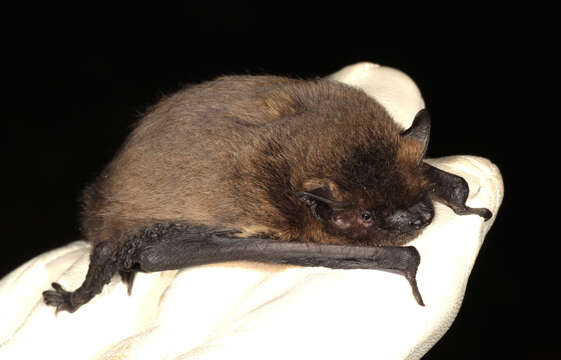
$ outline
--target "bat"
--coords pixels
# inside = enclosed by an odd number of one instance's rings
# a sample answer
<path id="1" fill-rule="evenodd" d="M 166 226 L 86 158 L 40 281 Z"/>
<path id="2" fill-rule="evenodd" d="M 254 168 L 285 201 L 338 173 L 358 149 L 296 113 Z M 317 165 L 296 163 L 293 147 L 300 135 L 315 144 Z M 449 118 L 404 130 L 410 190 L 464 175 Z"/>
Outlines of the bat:
<path id="1" fill-rule="evenodd" d="M 469 190 L 464 179 L 423 162 L 430 135 L 430 117 L 426 109 L 419 111 L 409 129 L 401 128 L 378 102 L 359 89 L 328 79 L 301 80 L 275 76 L 225 76 L 204 83 L 188 86 L 158 102 L 141 118 L 111 162 L 82 193 L 81 226 L 83 235 L 92 245 L 89 267 L 84 282 L 75 291 L 68 291 L 56 282 L 43 294 L 44 302 L 60 311 L 73 312 L 96 296 L 115 274 L 119 273 L 130 295 L 136 273 L 170 270 L 211 263 L 242 260 L 304 266 L 321 266 L 336 269 L 377 269 L 399 272 L 409 281 L 416 303 L 424 305 L 415 279 L 421 256 L 415 248 L 406 244 L 420 234 L 434 218 L 433 201 L 443 202 L 459 215 L 478 215 L 487 220 L 493 216 L 488 209 L 465 206 Z"/>

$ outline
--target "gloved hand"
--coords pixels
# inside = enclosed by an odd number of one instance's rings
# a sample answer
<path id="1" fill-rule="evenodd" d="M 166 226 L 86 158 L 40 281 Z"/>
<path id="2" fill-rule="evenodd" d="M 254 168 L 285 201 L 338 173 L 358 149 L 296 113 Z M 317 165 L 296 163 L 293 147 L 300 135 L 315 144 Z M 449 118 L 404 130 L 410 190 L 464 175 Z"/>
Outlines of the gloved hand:
<path id="1" fill-rule="evenodd" d="M 412 243 L 422 254 L 417 279 L 426 307 L 419 306 L 414 299 L 408 282 L 400 274 L 369 270 L 341 270 L 247 263 L 223 263 L 165 272 L 137 275 L 132 294 L 128 297 L 126 286 L 116 276 L 101 293 L 73 314 L 62 312 L 55 316 L 54 308 L 43 304 L 41 293 L 55 280 L 66 289 L 75 289 L 83 282 L 88 266 L 90 245 L 79 241 L 41 255 L 21 266 L 0 281 L 0 358 L 113 359 L 270 359 L 305 358 L 336 359 L 346 358 L 417 359 L 427 352 L 451 325 L 461 305 L 467 281 L 479 249 L 496 216 L 503 194 L 502 180 L 498 169 L 486 159 L 470 156 L 456 156 L 426 161 L 433 165 L 466 178 L 470 188 L 469 206 L 489 208 L 494 217 L 485 223 L 480 216 L 457 216 L 448 207 L 436 203 L 433 223 Z M 333 79 L 361 87 L 385 106 L 397 121 L 407 129 L 418 110 L 424 108 L 424 102 L 414 82 L 398 70 L 367 63 L 361 63 L 347 67 L 333 75 Z"/>

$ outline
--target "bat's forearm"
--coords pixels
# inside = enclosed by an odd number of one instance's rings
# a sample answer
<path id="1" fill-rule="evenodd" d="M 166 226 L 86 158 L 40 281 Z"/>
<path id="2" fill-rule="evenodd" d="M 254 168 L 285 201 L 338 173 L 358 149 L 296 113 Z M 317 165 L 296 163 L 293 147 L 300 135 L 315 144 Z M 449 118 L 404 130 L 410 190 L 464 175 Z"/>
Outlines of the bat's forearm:
<path id="1" fill-rule="evenodd" d="M 115 243 L 105 242 L 97 244 L 90 258 L 90 264 L 86 278 L 81 287 L 72 292 L 66 291 L 57 283 L 53 283 L 54 290 L 45 291 L 43 295 L 47 304 L 56 306 L 57 311 L 64 310 L 72 312 L 100 292 L 103 286 L 110 281 L 112 275 L 118 271 L 126 282 L 130 293 L 134 276 L 137 271 L 152 272 L 178 269 L 200 265 L 231 261 L 248 261 L 305 266 L 321 266 L 336 269 L 372 269 L 396 271 L 404 276 L 410 283 L 415 299 L 420 305 L 424 304 L 416 283 L 416 273 L 421 257 L 415 247 L 372 247 L 293 242 L 284 242 L 260 238 L 238 238 L 230 236 L 226 233 L 213 230 L 203 226 L 194 227 L 158 224 L 128 241 L 115 251 Z"/>
<path id="2" fill-rule="evenodd" d="M 321 266 L 336 269 L 374 269 L 395 271 L 405 276 L 412 286 L 413 293 L 418 303 L 424 305 L 415 280 L 417 268 L 420 262 L 420 255 L 414 247 L 373 247 L 351 246 L 318 244 L 314 243 L 284 242 L 258 238 L 236 238 L 211 235 L 194 239 L 182 237 L 180 234 L 163 239 L 154 244 L 143 246 L 135 251 L 137 257 L 132 262 L 137 264 L 140 270 L 149 272 L 183 268 L 193 266 L 220 262 L 241 260 L 304 266 Z"/>
<path id="3" fill-rule="evenodd" d="M 233 238 L 212 236 L 206 239 L 200 239 L 193 241 L 177 239 L 171 241 L 163 240 L 160 246 L 150 246 L 143 250 L 138 260 L 142 270 L 148 272 L 167 270 L 170 266 L 176 268 L 220 262 L 242 260 L 308 266 L 323 266 L 336 269 L 360 268 L 369 269 L 373 267 L 399 271 L 405 271 L 419 264 L 420 258 L 414 247 L 370 247 L 275 241 L 270 239 L 254 238 Z"/>

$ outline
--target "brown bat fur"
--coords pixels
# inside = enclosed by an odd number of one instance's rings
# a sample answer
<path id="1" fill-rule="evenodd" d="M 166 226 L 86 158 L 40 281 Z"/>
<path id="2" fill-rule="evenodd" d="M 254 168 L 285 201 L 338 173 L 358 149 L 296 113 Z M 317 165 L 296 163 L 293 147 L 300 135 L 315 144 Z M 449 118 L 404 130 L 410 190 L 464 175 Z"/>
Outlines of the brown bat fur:
<path id="1" fill-rule="evenodd" d="M 327 187 L 335 201 L 350 201 L 361 209 L 371 209 L 380 216 L 388 216 L 395 210 L 413 205 L 428 192 L 428 184 L 419 164 L 425 145 L 401 134 L 402 130 L 390 117 L 383 107 L 360 90 L 340 83 L 321 79 L 308 81 L 269 76 L 229 76 L 186 88 L 162 100 L 141 119 L 114 159 L 92 185 L 85 190 L 83 198 L 82 226 L 85 237 L 94 244 L 109 240 L 122 244 L 139 230 L 157 222 L 199 224 L 239 231 L 239 237 L 261 234 L 287 241 L 293 240 L 337 244 L 348 244 L 354 241 L 323 231 L 322 223 L 312 216 L 308 206 L 299 199 L 295 192 Z M 380 228 L 379 235 L 363 245 L 401 245 L 414 235 L 392 235 Z"/>

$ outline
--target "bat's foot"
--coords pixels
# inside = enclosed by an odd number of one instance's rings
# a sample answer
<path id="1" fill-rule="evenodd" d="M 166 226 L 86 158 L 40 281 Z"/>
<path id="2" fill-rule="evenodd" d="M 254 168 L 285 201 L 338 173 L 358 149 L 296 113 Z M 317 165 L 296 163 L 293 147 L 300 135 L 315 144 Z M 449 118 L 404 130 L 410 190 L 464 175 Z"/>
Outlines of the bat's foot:
<path id="1" fill-rule="evenodd" d="M 48 305 L 56 307 L 55 315 L 60 311 L 67 311 L 71 313 L 75 311 L 79 306 L 74 305 L 72 301 L 72 292 L 69 292 L 63 289 L 61 285 L 55 282 L 51 284 L 54 290 L 48 290 L 43 292 L 43 296 L 44 302 Z"/>

